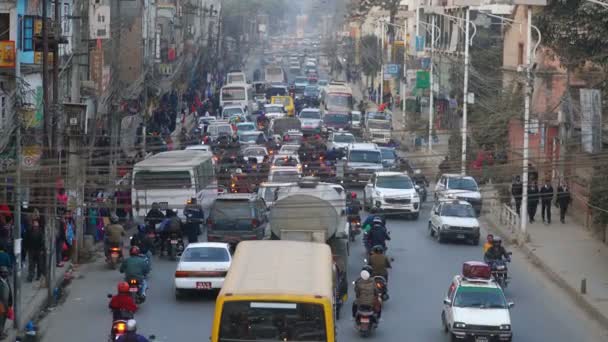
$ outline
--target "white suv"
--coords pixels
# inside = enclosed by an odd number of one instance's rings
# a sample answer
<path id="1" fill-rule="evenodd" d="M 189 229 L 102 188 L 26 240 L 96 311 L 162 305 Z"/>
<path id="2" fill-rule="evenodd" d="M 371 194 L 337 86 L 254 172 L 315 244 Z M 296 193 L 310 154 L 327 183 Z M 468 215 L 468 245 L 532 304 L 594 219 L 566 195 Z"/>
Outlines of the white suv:
<path id="1" fill-rule="evenodd" d="M 435 237 L 441 243 L 448 239 L 455 239 L 468 241 L 474 245 L 478 245 L 480 238 L 480 227 L 474 210 L 471 204 L 465 201 L 459 200 L 444 200 L 435 203 L 431 213 L 428 226 L 429 234 Z"/>
<path id="2" fill-rule="evenodd" d="M 420 207 L 420 198 L 410 177 L 403 173 L 397 172 L 375 172 L 365 187 L 363 203 L 366 210 L 371 211 L 389 211 L 402 212 L 415 219 L 418 219 Z"/>
<path id="3" fill-rule="evenodd" d="M 465 341 L 486 342 L 503 341 L 508 342 L 512 341 L 512 336 L 510 312 L 513 303 L 507 301 L 503 291 L 497 283 L 490 279 L 469 279 L 457 274 L 452 281 L 446 297 L 443 302 L 443 308 L 441 316 L 442 324 L 445 332 L 451 334 L 451 341 Z"/>
<path id="4" fill-rule="evenodd" d="M 482 202 L 480 190 L 474 178 L 469 176 L 463 176 L 459 174 L 443 174 L 437 183 L 435 189 L 435 199 L 457 199 L 469 202 L 475 210 L 478 216 L 480 215 L 482 207 Z"/>

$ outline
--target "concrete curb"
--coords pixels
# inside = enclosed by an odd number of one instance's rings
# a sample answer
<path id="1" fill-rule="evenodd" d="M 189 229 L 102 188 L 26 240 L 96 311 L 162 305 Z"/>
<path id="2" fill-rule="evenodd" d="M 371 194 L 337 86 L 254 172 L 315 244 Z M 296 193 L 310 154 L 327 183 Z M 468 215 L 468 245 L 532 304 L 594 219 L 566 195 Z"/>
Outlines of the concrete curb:
<path id="1" fill-rule="evenodd" d="M 490 230 L 509 237 L 509 244 L 516 246 L 527 257 L 530 262 L 559 287 L 567 293 L 574 302 L 592 318 L 602 325 L 603 328 L 608 329 L 608 315 L 607 315 L 599 310 L 591 303 L 589 298 L 581 294 L 577 288 L 569 284 L 567 280 L 562 277 L 537 255 L 528 243 L 518 244 L 512 233 L 500 228 L 490 217 L 491 214 L 486 214 L 483 218 Z"/>

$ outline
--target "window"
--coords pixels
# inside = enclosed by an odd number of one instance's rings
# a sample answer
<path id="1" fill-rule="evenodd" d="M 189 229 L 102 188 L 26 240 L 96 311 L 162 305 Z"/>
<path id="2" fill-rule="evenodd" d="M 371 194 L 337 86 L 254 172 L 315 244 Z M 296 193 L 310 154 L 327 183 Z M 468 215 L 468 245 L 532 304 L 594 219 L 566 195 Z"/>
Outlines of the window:
<path id="1" fill-rule="evenodd" d="M 34 29 L 34 25 L 35 17 L 33 16 L 23 16 L 22 41 L 22 47 L 21 45 L 23 51 L 33 51 L 34 47 L 33 42 Z"/>
<path id="2" fill-rule="evenodd" d="M 72 20 L 67 17 L 71 15 L 70 8 L 70 4 L 68 3 L 64 3 L 63 6 L 62 27 L 62 33 L 65 35 L 69 35 L 71 32 L 71 28 L 70 21 L 70 20 Z"/>

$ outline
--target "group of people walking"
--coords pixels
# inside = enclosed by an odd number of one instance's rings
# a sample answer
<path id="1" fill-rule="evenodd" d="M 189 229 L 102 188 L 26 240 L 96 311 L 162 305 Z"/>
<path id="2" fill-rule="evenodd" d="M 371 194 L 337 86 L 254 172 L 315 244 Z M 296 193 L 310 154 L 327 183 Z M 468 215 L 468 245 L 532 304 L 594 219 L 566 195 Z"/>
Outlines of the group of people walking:
<path id="1" fill-rule="evenodd" d="M 571 202 L 571 197 L 569 188 L 566 183 L 559 184 L 556 194 L 550 180 L 546 180 L 544 185 L 539 188 L 537 184 L 536 180 L 532 180 L 528 186 L 527 193 L 527 210 L 529 222 L 531 223 L 535 222 L 535 218 L 538 206 L 540 201 L 541 207 L 541 216 L 543 223 L 550 224 L 552 216 L 551 207 L 555 197 L 555 204 L 560 208 L 560 222 L 565 224 L 565 217 L 568 207 Z M 520 214 L 523 194 L 523 185 L 521 182 L 520 176 L 516 176 L 511 188 L 511 193 L 515 201 L 515 208 L 517 213 Z"/>

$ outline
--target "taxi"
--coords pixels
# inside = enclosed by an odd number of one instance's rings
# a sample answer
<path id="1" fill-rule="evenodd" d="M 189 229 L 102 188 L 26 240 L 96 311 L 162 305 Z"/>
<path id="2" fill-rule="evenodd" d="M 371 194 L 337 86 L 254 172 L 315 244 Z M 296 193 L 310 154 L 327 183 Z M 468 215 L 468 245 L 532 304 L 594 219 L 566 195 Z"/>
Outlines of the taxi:
<path id="1" fill-rule="evenodd" d="M 463 264 L 462 274 L 454 277 L 444 301 L 441 316 L 442 325 L 445 333 L 450 335 L 452 341 L 488 342 L 507 341 L 512 341 L 512 331 L 510 315 L 510 310 L 514 304 L 507 301 L 502 288 L 491 278 L 491 267 L 482 262 L 470 261 Z"/>
<path id="2" fill-rule="evenodd" d="M 295 106 L 293 98 L 290 96 L 274 96 L 272 97 L 271 98 L 271 104 L 278 104 L 283 105 L 288 116 L 294 116 L 295 112 Z"/>

